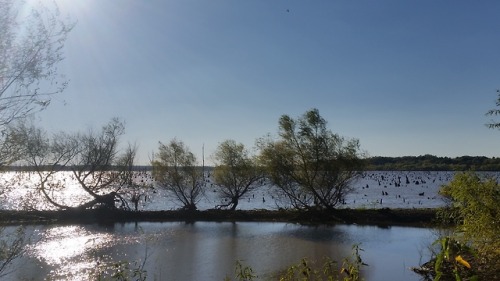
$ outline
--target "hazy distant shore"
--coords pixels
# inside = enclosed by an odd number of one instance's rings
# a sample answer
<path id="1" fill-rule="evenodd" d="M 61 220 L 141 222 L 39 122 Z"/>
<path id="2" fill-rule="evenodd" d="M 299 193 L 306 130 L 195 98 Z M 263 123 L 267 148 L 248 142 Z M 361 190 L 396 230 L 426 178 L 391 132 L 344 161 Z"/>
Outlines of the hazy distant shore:
<path id="1" fill-rule="evenodd" d="M 500 171 L 500 158 L 480 156 L 441 157 L 427 154 L 426 155 L 393 157 L 377 156 L 366 158 L 366 165 L 365 170 L 370 171 L 467 171 L 471 170 L 476 171 Z M 36 171 L 35 167 L 20 165 L 1 167 L 5 171 Z M 75 167 L 69 166 L 58 166 L 54 167 L 49 165 L 38 167 L 38 169 L 47 170 L 51 170 L 55 168 L 65 171 L 69 171 Z M 152 165 L 137 165 L 133 167 L 133 171 L 153 171 Z M 213 166 L 199 166 L 209 172 L 213 170 Z M 120 167 L 112 167 L 111 169 L 116 168 Z"/>

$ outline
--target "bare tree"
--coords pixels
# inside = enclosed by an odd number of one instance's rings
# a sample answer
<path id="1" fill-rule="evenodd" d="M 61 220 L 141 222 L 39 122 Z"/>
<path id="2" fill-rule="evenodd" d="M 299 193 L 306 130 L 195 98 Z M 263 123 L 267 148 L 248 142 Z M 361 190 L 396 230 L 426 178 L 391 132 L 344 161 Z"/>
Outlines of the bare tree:
<path id="1" fill-rule="evenodd" d="M 275 141 L 271 138 L 259 140 L 259 144 L 261 151 L 260 159 L 262 164 L 266 169 L 272 182 L 280 189 L 294 207 L 307 209 L 314 208 L 332 210 L 338 205 L 342 203 L 345 196 L 351 189 L 351 183 L 360 175 L 364 163 L 358 140 L 354 139 L 347 140 L 332 132 L 326 128 L 327 121 L 321 117 L 317 108 L 307 112 L 296 120 L 286 115 L 281 116 L 279 123 L 279 139 Z"/>
<path id="2" fill-rule="evenodd" d="M 57 65 L 63 59 L 62 50 L 67 36 L 74 24 L 68 24 L 61 20 L 57 8 L 53 9 L 41 6 L 31 11 L 28 16 L 21 18 L 18 10 L 25 2 L 14 0 L 0 0 L 0 133 L 0 167 L 18 160 L 21 156 L 19 143 L 4 140 L 10 136 L 5 134 L 6 126 L 13 121 L 22 119 L 33 113 L 44 109 L 49 105 L 52 95 L 62 92 L 67 85 L 67 81 L 62 75 L 58 74 Z M 22 254 L 25 242 L 25 233 L 23 227 L 19 227 L 13 235 L 8 235 L 2 227 L 0 231 L 0 279 L 11 272 L 7 269 L 14 259 Z M 5 192 L 4 188 L 0 192 Z"/>
<path id="3" fill-rule="evenodd" d="M 21 119 L 32 113 L 46 108 L 49 104 L 52 96 L 63 91 L 67 85 L 67 81 L 64 76 L 59 74 L 57 67 L 58 63 L 63 60 L 63 47 L 68 34 L 74 25 L 60 20 L 60 15 L 57 6 L 51 9 L 45 6 L 34 7 L 26 18 L 20 18 L 18 9 L 26 4 L 21 1 L 7 0 L 0 0 L 0 129 L 16 119 Z"/>
<path id="4" fill-rule="evenodd" d="M 500 90 L 497 90 L 497 93 L 498 97 L 495 103 L 495 104 L 497 108 L 491 109 L 487 111 L 486 115 L 489 116 L 496 116 L 500 115 Z M 486 126 L 491 129 L 500 129 L 500 122 L 493 120 L 491 120 L 490 123 L 487 123 Z"/>
<path id="5" fill-rule="evenodd" d="M 128 174 L 133 163 L 135 153 L 135 149 L 127 149 L 123 155 L 118 155 L 118 144 L 119 138 L 124 132 L 124 124 L 117 119 L 113 119 L 98 132 L 90 131 L 84 134 L 80 133 L 72 135 L 61 133 L 48 137 L 44 131 L 31 125 L 21 123 L 17 126 L 11 126 L 8 134 L 10 140 L 18 146 L 21 155 L 26 163 L 34 168 L 39 179 L 37 189 L 50 204 L 59 209 L 88 209 L 98 207 L 113 209 L 117 208 L 115 203 L 120 203 L 121 208 L 128 208 L 128 204 L 123 195 L 126 193 L 129 181 Z M 64 190 L 67 186 L 65 181 L 55 181 L 54 176 L 59 172 L 69 170 L 79 186 L 92 199 L 75 206 L 71 206 L 57 201 L 55 194 Z"/>
<path id="6" fill-rule="evenodd" d="M 25 231 L 24 227 L 21 226 L 12 231 L 9 231 L 4 228 L 0 228 L 0 278 L 3 278 L 14 271 L 16 269 L 10 268 L 13 261 L 24 253 L 24 248 L 27 240 Z"/>
<path id="7" fill-rule="evenodd" d="M 41 194 L 53 205 L 64 210 L 65 206 L 58 203 L 52 199 L 53 192 L 60 191 L 65 187 L 55 183 L 54 176 L 64 168 L 75 155 L 78 152 L 76 140 L 70 135 L 63 133 L 56 134 L 51 137 L 43 130 L 34 126 L 32 122 L 28 120 L 21 120 L 13 124 L 9 125 L 4 143 L 9 147 L 16 151 L 16 158 L 35 169 L 35 175 L 37 178 L 37 191 Z M 36 208 L 25 198 L 23 203 L 26 209 L 31 209 Z"/>
<path id="8" fill-rule="evenodd" d="M 173 138 L 167 146 L 160 142 L 159 147 L 159 151 L 154 159 L 152 163 L 153 167 L 153 175 L 158 184 L 183 205 L 183 209 L 188 210 L 197 210 L 197 205 L 203 193 L 204 182 L 202 169 L 196 165 L 196 158 L 194 155 L 182 141 Z"/>
<path id="9" fill-rule="evenodd" d="M 137 152 L 138 148 L 136 144 L 129 144 L 122 156 L 118 158 L 117 165 L 121 172 L 120 176 L 122 180 L 120 180 L 126 188 L 124 194 L 130 202 L 134 203 L 134 208 L 137 212 L 139 208 L 139 203 L 142 197 L 146 198 L 151 187 L 145 180 L 143 176 L 138 175 L 138 171 L 134 171 L 134 162 Z"/>
<path id="10" fill-rule="evenodd" d="M 101 129 L 98 133 L 91 131 L 85 134 L 78 135 L 76 140 L 78 153 L 71 159 L 69 163 L 72 168 L 72 172 L 83 190 L 95 199 L 80 206 L 80 208 L 90 208 L 99 205 L 106 208 L 115 209 L 115 200 L 121 203 L 121 208 L 128 208 L 128 204 L 121 194 L 128 179 L 124 175 L 132 164 L 135 153 L 135 150 L 127 150 L 125 155 L 118 156 L 118 144 L 119 138 L 124 132 L 124 124 L 115 118 Z M 127 166 L 119 165 L 125 159 Z"/>
<path id="11" fill-rule="evenodd" d="M 229 204 L 218 206 L 221 207 L 226 207 L 232 210 L 235 210 L 241 198 L 246 194 L 262 186 L 263 184 L 263 174 L 261 170 L 254 159 L 249 155 L 249 151 L 245 149 L 244 145 L 233 140 L 227 140 L 219 144 L 219 145 L 213 157 L 216 163 L 213 176 L 217 191 L 221 197 L 230 199 Z"/>

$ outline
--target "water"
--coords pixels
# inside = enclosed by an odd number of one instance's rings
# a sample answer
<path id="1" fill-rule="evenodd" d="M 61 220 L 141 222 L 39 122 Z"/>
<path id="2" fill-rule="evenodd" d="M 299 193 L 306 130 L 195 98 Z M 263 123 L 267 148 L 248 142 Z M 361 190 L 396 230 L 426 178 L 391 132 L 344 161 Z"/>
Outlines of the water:
<path id="1" fill-rule="evenodd" d="M 420 280 L 419 276 L 410 271 L 409 267 L 419 265 L 426 260 L 422 253 L 436 238 L 432 229 L 403 227 L 382 228 L 371 226 L 344 225 L 311 227 L 282 223 L 252 223 L 248 222 L 228 223 L 200 222 L 189 224 L 172 222 L 164 223 L 140 223 L 100 225 L 30 225 L 26 231 L 31 234 L 30 242 L 26 247 L 26 255 L 14 264 L 14 272 L 5 280 L 88 280 L 91 272 L 104 266 L 122 261 L 131 262 L 132 267 L 144 263 L 149 280 L 220 280 L 233 275 L 236 261 L 241 259 L 245 265 L 251 266 L 260 277 L 266 278 L 298 262 L 304 257 L 320 261 L 325 257 L 330 257 L 340 262 L 345 257 L 350 256 L 352 245 L 360 243 L 364 251 L 361 256 L 369 266 L 363 270 L 367 280 Z M 449 182 L 453 178 L 454 172 L 366 172 L 354 185 L 353 193 L 348 195 L 344 207 L 357 208 L 425 208 L 444 206 L 444 200 L 438 193 L 440 186 Z M 0 174 L 0 186 L 4 187 L 0 204 L 3 209 L 47 209 L 51 207 L 37 194 L 34 174 L 10 172 Z M 179 205 L 158 188 L 148 173 L 139 173 L 136 178 L 143 183 L 147 198 L 140 201 L 139 210 L 169 210 L 179 208 Z M 90 198 L 79 187 L 67 171 L 55 176 L 52 196 L 61 203 L 75 206 Z M 281 198 L 276 197 L 272 186 L 265 186 L 241 199 L 237 209 L 274 209 L 285 206 Z M 213 183 L 207 178 L 205 195 L 198 204 L 199 209 L 209 209 L 224 202 L 213 191 Z M 484 174 L 492 177 L 499 174 Z"/>
<path id="2" fill-rule="evenodd" d="M 353 183 L 353 192 L 346 197 L 345 204 L 339 207 L 360 208 L 433 208 L 445 205 L 442 197 L 438 193 L 441 186 L 447 183 L 452 179 L 454 172 L 447 172 L 379 171 L 369 171 Z M 0 200 L 0 208 L 7 209 L 53 209 L 36 189 L 37 177 L 35 173 L 17 172 L 2 172 L 0 176 L 0 186 L 5 187 Z M 139 210 L 170 210 L 182 207 L 179 203 L 167 194 L 155 183 L 149 172 L 137 172 L 135 177 L 136 183 L 143 185 L 140 192 L 144 194 L 140 199 Z M 70 206 L 77 206 L 82 202 L 94 199 L 83 191 L 76 180 L 72 177 L 71 172 L 59 172 L 52 180 L 53 186 L 50 194 L 58 203 Z M 268 184 L 244 196 L 239 202 L 238 209 L 250 210 L 255 209 L 276 209 L 282 207 L 289 207 L 285 198 L 281 198 L 277 195 L 275 187 Z M 221 198 L 214 192 L 215 188 L 210 176 L 206 178 L 205 193 L 200 199 L 197 205 L 200 210 L 213 208 L 217 205 L 227 203 L 226 198 Z M 131 193 L 123 195 L 129 200 L 129 206 L 134 206 L 130 201 Z M 489 173 L 490 176 L 498 176 L 498 173 Z"/>
<path id="3" fill-rule="evenodd" d="M 6 280 L 88 280 L 90 272 L 101 265 L 125 260 L 134 263 L 140 264 L 144 261 L 149 280 L 222 280 L 227 276 L 233 276 L 236 260 L 242 260 L 243 264 L 251 266 L 256 274 L 262 279 L 268 278 L 277 272 L 297 263 L 304 257 L 314 260 L 322 261 L 325 256 L 341 262 L 342 258 L 350 256 L 352 245 L 360 243 L 364 250 L 361 254 L 363 259 L 369 266 L 362 271 L 367 280 L 420 280 L 419 276 L 408 270 L 412 266 L 418 266 L 421 262 L 422 252 L 435 238 L 432 230 L 423 228 L 405 227 L 393 227 L 383 228 L 371 226 L 344 225 L 328 226 L 305 226 L 283 223 L 265 223 L 243 222 L 232 223 L 198 222 L 191 224 L 177 222 L 159 223 L 142 223 L 133 223 L 102 225 L 67 225 L 31 226 L 27 229 L 32 233 L 31 242 L 26 246 L 27 251 L 24 257 L 16 261 L 13 273 L 7 276 Z"/>

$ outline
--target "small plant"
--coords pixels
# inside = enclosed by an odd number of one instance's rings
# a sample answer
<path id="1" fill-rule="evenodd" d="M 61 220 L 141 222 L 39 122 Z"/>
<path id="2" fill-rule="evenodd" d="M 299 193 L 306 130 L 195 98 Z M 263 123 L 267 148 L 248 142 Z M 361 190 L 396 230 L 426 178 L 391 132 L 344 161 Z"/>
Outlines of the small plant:
<path id="1" fill-rule="evenodd" d="M 342 266 L 341 273 L 345 273 L 347 276 L 342 280 L 347 281 L 357 281 L 362 280 L 360 272 L 361 266 L 368 266 L 367 264 L 363 262 L 360 253 L 364 249 L 360 248 L 359 244 L 355 244 L 352 248 L 353 250 L 353 254 L 354 261 L 350 261 L 349 259 L 345 258 Z"/>
<path id="2" fill-rule="evenodd" d="M 436 280 L 449 277 L 459 280 L 466 278 L 470 280 L 477 280 L 479 275 L 487 280 L 497 280 L 500 275 L 500 225 L 499 221 L 500 213 L 500 185 L 495 178 L 486 178 L 472 172 L 458 173 L 451 182 L 441 188 L 440 193 L 449 200 L 450 205 L 439 212 L 438 219 L 447 224 L 451 223 L 455 225 L 453 235 L 449 237 L 444 237 L 433 243 L 441 247 L 435 258 L 433 266 Z"/>
<path id="3" fill-rule="evenodd" d="M 454 276 L 456 281 L 461 281 L 466 276 L 471 280 L 478 280 L 477 276 L 472 269 L 472 267 L 469 262 L 462 256 L 472 257 L 472 249 L 467 246 L 462 244 L 450 237 L 443 237 L 434 242 L 434 245 L 440 245 L 440 250 L 435 257 L 434 268 L 435 274 L 434 281 L 439 281 L 443 276 L 448 275 Z"/>
<path id="4" fill-rule="evenodd" d="M 240 260 L 237 260 L 236 263 L 235 274 L 236 280 L 243 281 L 249 281 L 253 280 L 259 276 L 255 275 L 254 276 L 253 270 L 252 268 L 248 266 L 244 266 Z M 223 280 L 228 281 L 232 280 L 228 276 Z"/>
<path id="5" fill-rule="evenodd" d="M 353 248 L 352 258 L 345 258 L 339 270 L 337 262 L 327 257 L 322 265 L 319 269 L 310 261 L 305 258 L 298 264 L 290 267 L 282 274 L 277 279 L 281 281 L 285 281 L 300 280 L 305 281 L 314 280 L 343 281 L 358 281 L 363 280 L 361 277 L 361 267 L 368 265 L 362 261 L 360 253 L 362 250 L 357 243 Z"/>
<path id="6" fill-rule="evenodd" d="M 143 281 L 147 280 L 147 272 L 144 268 L 145 263 L 140 263 L 136 261 L 131 263 L 127 261 L 120 261 L 118 262 L 101 264 L 97 269 L 91 276 L 92 280 L 97 280 L 102 281 L 106 280 L 121 281 L 132 281 L 130 280 L 139 281 Z"/>
<path id="7" fill-rule="evenodd" d="M 306 258 L 304 258 L 297 264 L 291 266 L 272 278 L 272 280 L 287 281 L 294 281 L 298 280 L 305 281 L 319 281 L 323 280 L 328 281 L 358 281 L 365 280 L 361 278 L 361 267 L 368 265 L 362 261 L 360 252 L 364 250 L 357 244 L 353 246 L 353 249 L 352 257 L 344 259 L 341 267 L 339 268 L 337 262 L 327 257 L 326 256 L 323 265 L 319 267 L 315 265 L 315 263 L 310 261 Z M 240 261 L 236 262 L 235 276 L 237 281 L 249 281 L 259 277 L 255 275 L 252 268 L 248 266 L 244 266 Z M 226 277 L 224 281 L 231 281 L 230 277 Z"/>

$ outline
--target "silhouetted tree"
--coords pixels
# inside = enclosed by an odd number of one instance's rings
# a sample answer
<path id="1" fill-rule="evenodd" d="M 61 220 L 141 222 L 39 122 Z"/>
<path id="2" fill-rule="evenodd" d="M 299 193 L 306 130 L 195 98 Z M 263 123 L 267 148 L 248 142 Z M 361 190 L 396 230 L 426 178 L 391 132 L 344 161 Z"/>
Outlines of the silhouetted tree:
<path id="1" fill-rule="evenodd" d="M 0 0 L 0 133 L 0 166 L 9 164 L 17 160 L 21 156 L 16 149 L 18 145 L 11 142 L 5 142 L 6 134 L 6 125 L 10 124 L 15 120 L 23 119 L 30 114 L 46 108 L 49 104 L 52 95 L 62 92 L 66 86 L 67 82 L 64 77 L 57 73 L 57 65 L 63 59 L 62 50 L 67 36 L 73 26 L 62 21 L 56 8 L 51 9 L 46 6 L 40 6 L 33 8 L 27 16 L 21 18 L 20 9 L 25 3 L 21 1 L 9 0 Z M 9 266 L 13 260 L 22 254 L 25 241 L 25 233 L 22 227 L 10 234 L 6 233 L 4 229 L 0 227 L 0 278 L 4 278 L 6 274 L 10 273 Z M 3 186 L 0 193 L 5 191 Z"/>
<path id="2" fill-rule="evenodd" d="M 9 140 L 15 143 L 19 148 L 19 152 L 26 164 L 34 167 L 38 180 L 37 189 L 50 204 L 59 209 L 86 209 L 101 207 L 112 209 L 116 208 L 115 202 L 121 202 L 121 208 L 128 208 L 128 204 L 123 196 L 128 182 L 127 174 L 136 152 L 130 149 L 125 151 L 124 155 L 118 155 L 118 144 L 119 138 L 124 132 L 124 125 L 117 119 L 113 119 L 98 132 L 79 133 L 72 135 L 61 133 L 49 137 L 44 131 L 32 125 L 23 123 L 10 127 L 9 134 Z M 93 198 L 76 206 L 70 206 L 57 200 L 57 193 L 67 189 L 67 182 L 55 179 L 57 173 L 70 170 L 79 187 Z M 127 162 L 127 166 L 122 164 Z"/>
<path id="3" fill-rule="evenodd" d="M 159 152 L 155 154 L 155 158 L 152 162 L 154 179 L 157 181 L 161 188 L 165 189 L 168 193 L 181 203 L 184 210 L 197 210 L 196 204 L 200 201 L 203 190 L 204 183 L 203 178 L 203 172 L 201 168 L 196 165 L 197 161 L 195 156 L 183 142 L 174 138 L 168 145 L 159 142 Z"/>
<path id="4" fill-rule="evenodd" d="M 66 78 L 58 73 L 57 64 L 64 59 L 62 50 L 67 36 L 74 25 L 61 21 L 57 7 L 50 9 L 45 6 L 39 6 L 32 9 L 30 14 L 25 18 L 19 18 L 19 8 L 23 5 L 20 1 L 6 0 L 0 0 L 0 128 L 16 119 L 23 118 L 29 114 L 45 108 L 49 105 L 52 95 L 62 92 L 67 84 Z"/>

